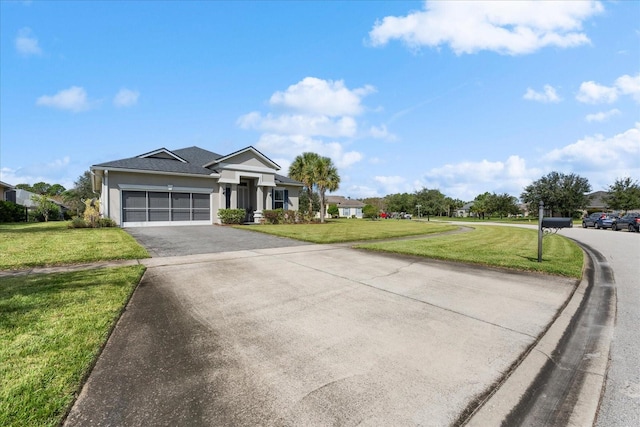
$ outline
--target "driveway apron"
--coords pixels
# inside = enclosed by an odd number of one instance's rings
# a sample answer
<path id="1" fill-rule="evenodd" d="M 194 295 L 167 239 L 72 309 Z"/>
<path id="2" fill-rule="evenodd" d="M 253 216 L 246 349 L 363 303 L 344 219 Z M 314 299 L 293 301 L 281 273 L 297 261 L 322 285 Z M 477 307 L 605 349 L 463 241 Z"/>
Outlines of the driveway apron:
<path id="1" fill-rule="evenodd" d="M 541 334 L 576 287 L 575 280 L 363 252 L 335 245 L 303 245 L 175 257 L 170 265 L 157 258 L 144 261 L 149 267 L 65 422 L 67 426 L 92 425 L 187 425 L 194 426 L 283 425 L 447 425 L 456 421 L 467 405 L 491 387 Z"/>

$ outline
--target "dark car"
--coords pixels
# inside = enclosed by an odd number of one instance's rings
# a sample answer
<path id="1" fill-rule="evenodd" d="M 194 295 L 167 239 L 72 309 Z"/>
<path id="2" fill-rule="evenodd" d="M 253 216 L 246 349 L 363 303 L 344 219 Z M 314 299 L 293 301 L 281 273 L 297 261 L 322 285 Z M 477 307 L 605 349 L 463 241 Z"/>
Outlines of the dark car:
<path id="1" fill-rule="evenodd" d="M 611 229 L 614 231 L 622 230 L 626 229 L 630 232 L 640 232 L 640 213 L 629 213 L 617 219 L 613 222 Z"/>
<path id="2" fill-rule="evenodd" d="M 597 221 L 602 217 L 608 215 L 604 212 L 595 212 L 583 218 L 582 222 L 582 226 L 583 228 L 592 227 L 597 228 L 596 225 Z"/>
<path id="3" fill-rule="evenodd" d="M 618 218 L 617 216 L 609 214 L 606 214 L 597 219 L 595 223 L 595 228 L 597 229 L 601 229 L 612 228 L 613 222 L 617 220 Z"/>

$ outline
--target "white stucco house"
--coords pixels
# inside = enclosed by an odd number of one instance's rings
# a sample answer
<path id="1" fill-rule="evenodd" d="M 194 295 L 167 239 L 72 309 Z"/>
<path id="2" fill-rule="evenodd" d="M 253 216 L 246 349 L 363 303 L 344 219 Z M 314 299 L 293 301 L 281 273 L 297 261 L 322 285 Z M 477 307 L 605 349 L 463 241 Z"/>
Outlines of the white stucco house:
<path id="1" fill-rule="evenodd" d="M 338 207 L 339 217 L 352 218 L 352 217 L 359 218 L 363 218 L 363 208 L 365 205 L 364 203 L 358 200 L 347 198 L 343 196 L 332 196 L 326 196 L 325 210 L 328 210 L 329 205 L 335 204 Z M 326 213 L 326 217 L 329 217 L 328 213 Z"/>
<path id="2" fill-rule="evenodd" d="M 286 210 L 298 210 L 298 195 L 304 184 L 277 173 L 281 167 L 252 146 L 227 155 L 222 155 L 194 146 L 175 150 L 162 148 L 134 157 L 97 164 L 91 167 L 93 189 L 101 192 L 100 207 L 102 216 L 113 219 L 120 227 L 139 226 L 185 225 L 199 225 L 220 223 L 217 213 L 219 209 L 238 208 L 247 210 L 246 221 L 260 222 L 263 210 L 282 208 Z"/>

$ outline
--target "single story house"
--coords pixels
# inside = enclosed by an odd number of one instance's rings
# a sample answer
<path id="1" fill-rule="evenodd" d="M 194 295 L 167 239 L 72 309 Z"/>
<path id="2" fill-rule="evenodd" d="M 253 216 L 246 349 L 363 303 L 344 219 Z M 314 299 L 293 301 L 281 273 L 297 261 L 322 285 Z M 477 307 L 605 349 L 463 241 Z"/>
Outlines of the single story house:
<path id="1" fill-rule="evenodd" d="M 361 201 L 343 197 L 344 196 L 326 196 L 325 210 L 328 210 L 328 207 L 333 204 L 337 205 L 339 213 L 339 217 L 343 217 L 350 218 L 354 217 L 357 218 L 363 218 L 363 214 L 362 210 L 365 205 L 366 204 Z M 325 217 L 329 216 L 327 212 Z"/>
<path id="2" fill-rule="evenodd" d="M 13 185 L 12 187 L 11 185 L 0 181 L 0 200 L 4 201 L 8 200 L 6 194 L 9 191 L 13 189 Z"/>
<path id="3" fill-rule="evenodd" d="M 260 222 L 263 210 L 282 208 L 286 210 L 298 210 L 298 196 L 304 184 L 276 173 L 281 167 L 252 146 L 223 156 L 194 146 L 175 150 L 162 148 L 133 157 L 101 163 L 91 167 L 93 189 L 100 192 L 100 210 L 102 216 L 112 219 L 121 227 L 137 226 L 200 225 L 220 223 L 217 213 L 219 209 L 245 209 L 247 213 L 246 221 Z"/>
<path id="4" fill-rule="evenodd" d="M 461 208 L 457 209 L 454 214 L 455 217 L 467 217 L 471 216 L 471 208 L 472 208 L 474 204 L 473 202 L 469 202 L 464 204 Z"/>

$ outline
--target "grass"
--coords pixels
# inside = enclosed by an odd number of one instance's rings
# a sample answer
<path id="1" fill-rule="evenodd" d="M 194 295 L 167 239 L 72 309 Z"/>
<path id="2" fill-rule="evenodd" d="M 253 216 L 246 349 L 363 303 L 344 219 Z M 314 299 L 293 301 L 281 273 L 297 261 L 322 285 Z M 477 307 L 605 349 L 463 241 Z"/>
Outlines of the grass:
<path id="1" fill-rule="evenodd" d="M 543 238 L 543 258 L 541 263 L 537 263 L 537 230 L 513 227 L 489 226 L 475 226 L 474 230 L 470 232 L 417 240 L 370 243 L 358 245 L 356 247 L 370 250 L 381 251 L 439 259 L 484 265 L 488 266 L 546 273 L 577 278 L 581 278 L 583 263 L 583 253 L 577 244 L 561 236 L 550 235 Z"/>
<path id="2" fill-rule="evenodd" d="M 0 278 L 0 371 L 0 426 L 54 426 L 59 424 L 103 345 L 113 325 L 144 271 L 143 266 L 136 266 L 44 275 L 19 276 Z M 48 235 L 53 231 L 46 228 L 40 231 Z M 55 231 L 64 234 L 62 230 Z"/>
<path id="3" fill-rule="evenodd" d="M 0 270 L 28 268 L 38 266 L 54 266 L 59 265 L 121 259 L 135 259 L 148 258 L 149 254 L 131 236 L 121 229 L 117 228 L 82 229 L 67 229 L 68 222 L 57 222 L 39 223 L 0 224 Z"/>
<path id="4" fill-rule="evenodd" d="M 336 219 L 328 220 L 323 224 L 291 224 L 248 226 L 238 226 L 238 228 L 260 232 L 310 242 L 323 244 L 381 239 L 440 233 L 457 229 L 457 226 L 448 224 L 406 220 L 381 220 L 377 221 L 356 219 Z"/>

